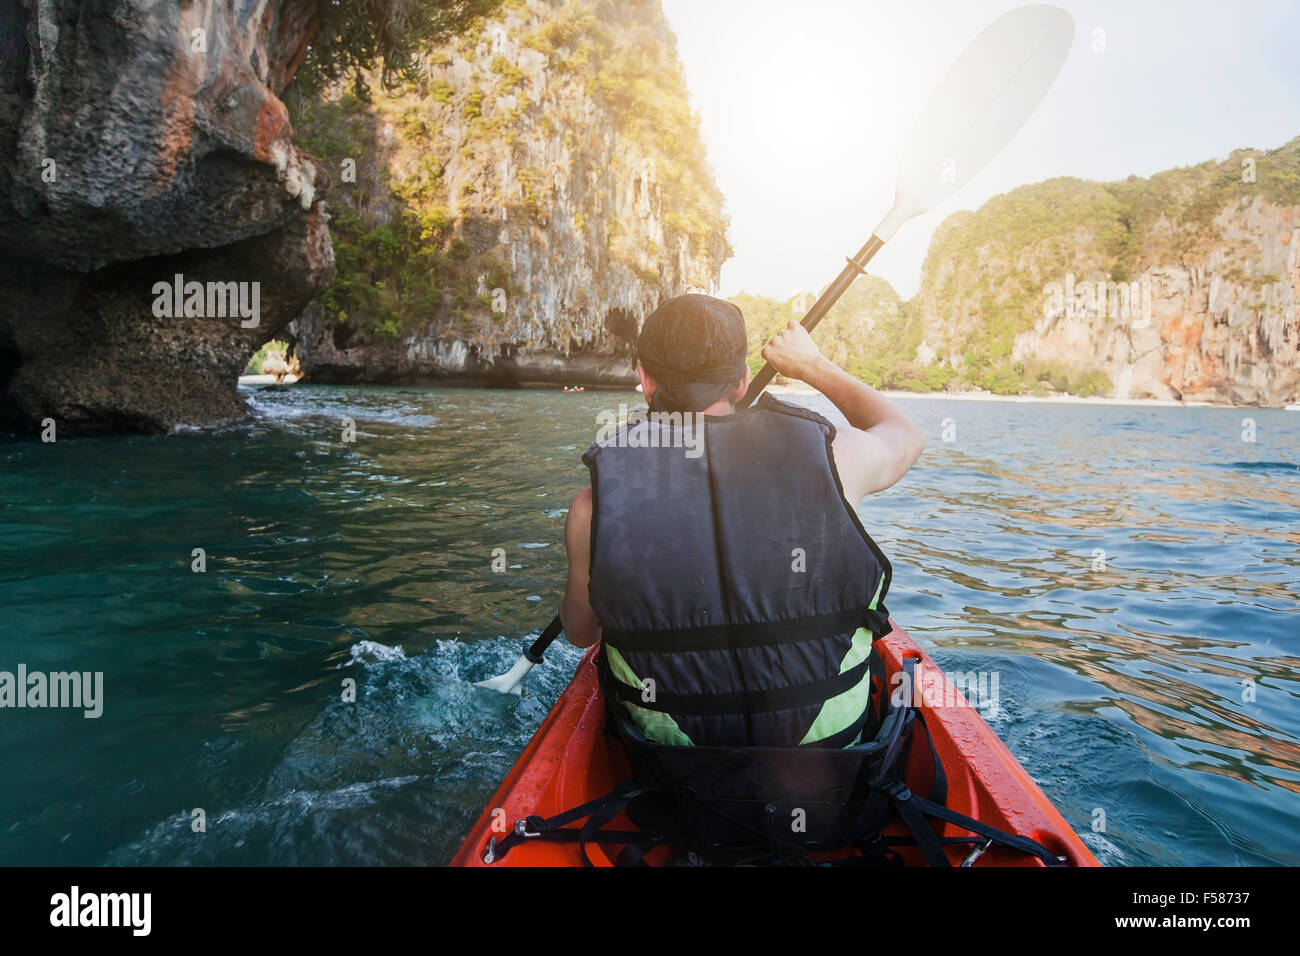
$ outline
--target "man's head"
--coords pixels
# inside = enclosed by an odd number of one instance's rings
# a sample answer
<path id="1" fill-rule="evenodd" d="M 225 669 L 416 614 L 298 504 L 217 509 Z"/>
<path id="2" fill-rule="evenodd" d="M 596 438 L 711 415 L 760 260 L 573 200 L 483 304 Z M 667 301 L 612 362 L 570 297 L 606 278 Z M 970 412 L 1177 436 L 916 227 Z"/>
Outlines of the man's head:
<path id="1" fill-rule="evenodd" d="M 733 404 L 740 399 L 748 385 L 749 371 L 746 362 L 748 344 L 743 314 L 734 304 L 699 293 L 672 297 L 645 320 L 637 342 L 638 368 L 645 397 L 654 411 L 700 412 L 721 401 Z"/>

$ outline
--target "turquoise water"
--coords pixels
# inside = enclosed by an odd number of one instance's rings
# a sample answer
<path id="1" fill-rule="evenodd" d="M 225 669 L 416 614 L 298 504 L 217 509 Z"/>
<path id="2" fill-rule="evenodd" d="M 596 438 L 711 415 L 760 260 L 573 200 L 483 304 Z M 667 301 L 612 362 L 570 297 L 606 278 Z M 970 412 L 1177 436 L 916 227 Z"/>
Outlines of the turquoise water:
<path id="1" fill-rule="evenodd" d="M 0 864 L 445 863 L 570 676 L 580 652 L 556 645 L 520 700 L 474 689 L 471 682 L 504 670 L 552 615 L 565 570 L 561 528 L 568 501 L 586 482 L 578 457 L 594 437 L 598 412 L 638 400 L 633 394 L 298 387 L 286 392 L 249 392 L 254 419 L 210 434 L 0 442 L 0 669 L 103 671 L 103 716 L 93 720 L 71 710 L 0 710 Z M 916 399 L 901 402 L 932 438 L 923 462 L 896 488 L 865 503 L 861 517 L 896 564 L 890 611 L 946 670 L 998 672 L 1000 704 L 990 723 L 1106 864 L 1300 863 L 1300 469 L 1300 414 L 1277 411 L 1079 406 Z M 1256 442 L 1242 442 L 1242 418 L 1255 419 Z M 493 548 L 504 548 L 508 570 L 492 572 Z M 206 571 L 192 571 L 193 549 L 206 549 Z M 345 418 L 356 422 L 355 442 L 342 441 Z M 347 678 L 356 682 L 356 703 L 343 700 Z"/>

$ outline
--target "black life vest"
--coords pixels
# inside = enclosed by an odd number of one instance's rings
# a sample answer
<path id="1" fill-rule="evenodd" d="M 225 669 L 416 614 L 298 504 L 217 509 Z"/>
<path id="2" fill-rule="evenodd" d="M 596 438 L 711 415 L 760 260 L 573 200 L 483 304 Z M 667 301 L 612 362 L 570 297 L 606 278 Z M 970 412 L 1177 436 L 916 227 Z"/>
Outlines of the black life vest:
<path id="1" fill-rule="evenodd" d="M 836 429 L 819 414 L 765 395 L 751 409 L 719 416 L 654 416 L 627 425 L 582 456 L 591 473 L 593 496 L 590 599 L 602 631 L 602 683 L 650 742 L 680 746 L 845 747 L 858 743 L 870 720 L 872 640 L 890 630 L 884 603 L 892 571 L 888 561 L 863 528 L 841 488 L 830 449 Z"/>

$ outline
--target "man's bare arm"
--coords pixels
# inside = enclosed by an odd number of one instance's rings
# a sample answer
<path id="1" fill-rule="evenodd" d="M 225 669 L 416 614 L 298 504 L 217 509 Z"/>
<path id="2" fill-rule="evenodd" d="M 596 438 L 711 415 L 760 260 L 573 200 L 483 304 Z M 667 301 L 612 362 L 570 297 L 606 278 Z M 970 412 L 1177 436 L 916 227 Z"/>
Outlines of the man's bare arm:
<path id="1" fill-rule="evenodd" d="M 581 491 L 571 505 L 565 524 L 565 539 L 569 568 L 566 587 L 561 599 L 559 610 L 567 639 L 574 645 L 581 648 L 589 647 L 601 637 L 601 629 L 591 605 L 589 596 L 590 534 L 592 511 L 591 488 Z"/>
<path id="2" fill-rule="evenodd" d="M 819 391 L 837 407 L 854 428 L 838 430 L 833 447 L 835 461 L 847 499 L 854 504 L 867 495 L 892 486 L 912 467 L 925 448 L 925 436 L 911 419 L 877 391 L 836 366 L 822 355 L 809 334 L 798 322 L 793 321 L 763 349 L 762 354 L 782 375 L 803 381 Z"/>

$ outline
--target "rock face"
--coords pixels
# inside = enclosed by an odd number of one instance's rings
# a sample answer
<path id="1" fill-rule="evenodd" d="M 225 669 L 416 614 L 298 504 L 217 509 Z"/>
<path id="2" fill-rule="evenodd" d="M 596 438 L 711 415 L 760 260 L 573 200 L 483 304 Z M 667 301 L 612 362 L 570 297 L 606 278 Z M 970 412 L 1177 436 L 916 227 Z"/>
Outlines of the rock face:
<path id="1" fill-rule="evenodd" d="M 1086 375 L 1101 393 L 1115 396 L 1283 406 L 1300 398 L 1300 142 L 1299 138 L 1271 152 L 1237 151 L 1227 160 L 1109 184 L 1063 179 L 1027 186 L 991 200 L 976 213 L 955 213 L 937 231 L 923 270 L 921 289 L 907 307 L 923 324 L 918 360 L 945 367 L 967 381 L 1003 392 Z"/>
<path id="2" fill-rule="evenodd" d="M 1296 318 L 1300 292 L 1300 206 L 1278 206 L 1256 198 L 1224 209 L 1214 220 L 1225 241 L 1196 261 L 1150 266 L 1129 281 L 1127 316 L 1120 290 L 1094 288 L 1076 292 L 1073 312 L 1063 291 L 1061 301 L 1016 338 L 1012 359 L 1057 361 L 1102 370 L 1114 384 L 1113 396 L 1285 406 L 1296 399 L 1300 382 L 1300 321 Z"/>
<path id="3" fill-rule="evenodd" d="M 688 291 L 713 291 L 722 262 L 730 255 L 722 206 L 687 97 L 674 39 L 657 0 L 513 0 L 478 29 L 428 54 L 426 79 L 359 100 L 345 86 L 303 106 L 295 119 L 302 141 L 331 170 L 330 202 L 339 268 L 335 284 L 288 330 L 308 380 L 318 382 L 458 382 L 506 385 L 539 383 L 632 384 L 632 347 L 642 320 L 665 298 Z"/>
<path id="4" fill-rule="evenodd" d="M 326 178 L 315 162 L 295 147 L 287 110 L 278 95 L 302 58 L 315 25 L 316 0 L 202 0 L 143 4 L 126 0 L 0 0 L 0 417 L 28 429 L 51 417 L 60 431 L 120 429 L 163 431 L 180 424 L 210 424 L 239 416 L 236 378 L 257 346 L 296 315 L 333 276 L 333 255 L 319 194 Z M 180 315 L 162 292 L 181 275 Z M 243 296 L 246 312 L 232 315 L 226 295 Z"/>

